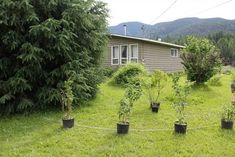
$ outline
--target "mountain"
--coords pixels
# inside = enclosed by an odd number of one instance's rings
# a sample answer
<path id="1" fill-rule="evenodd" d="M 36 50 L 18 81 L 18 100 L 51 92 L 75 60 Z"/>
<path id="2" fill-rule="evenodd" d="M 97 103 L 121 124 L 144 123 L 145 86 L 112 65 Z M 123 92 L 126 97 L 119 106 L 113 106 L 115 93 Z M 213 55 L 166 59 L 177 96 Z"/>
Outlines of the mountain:
<path id="1" fill-rule="evenodd" d="M 206 19 L 194 18 L 183 18 L 174 21 L 158 23 L 154 25 L 149 25 L 139 22 L 128 22 L 122 23 L 116 26 L 113 26 L 109 27 L 109 29 L 110 33 L 117 34 L 124 34 L 124 30 L 123 25 L 127 25 L 127 35 L 141 37 L 160 38 L 164 38 L 168 36 L 171 37 L 175 37 L 189 35 L 193 35 L 202 36 L 207 35 L 211 32 L 219 31 L 223 31 L 233 33 L 235 34 L 235 20 L 230 20 L 219 18 L 210 18 Z"/>

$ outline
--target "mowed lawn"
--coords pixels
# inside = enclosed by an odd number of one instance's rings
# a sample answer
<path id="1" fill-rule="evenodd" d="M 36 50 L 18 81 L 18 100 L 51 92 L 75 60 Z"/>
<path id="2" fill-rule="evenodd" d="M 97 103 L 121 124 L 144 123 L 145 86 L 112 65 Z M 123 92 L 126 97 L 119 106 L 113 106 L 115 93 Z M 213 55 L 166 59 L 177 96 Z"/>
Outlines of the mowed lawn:
<path id="1" fill-rule="evenodd" d="M 221 107 L 226 103 L 230 103 L 231 99 L 230 83 L 231 79 L 231 75 L 222 75 L 221 80 L 223 86 L 212 86 L 210 85 L 197 87 L 193 87 L 191 97 L 197 102 L 187 107 L 186 112 L 186 119 L 188 123 L 187 135 L 178 135 L 173 133 L 173 126 L 176 119 L 176 114 L 170 103 L 166 101 L 165 97 L 170 96 L 172 92 L 170 79 L 167 86 L 164 90 L 161 98 L 163 101 L 159 113 L 152 113 L 150 110 L 148 100 L 145 93 L 141 98 L 134 106 L 130 121 L 130 129 L 128 135 L 116 135 L 116 124 L 118 120 L 117 112 L 119 107 L 119 102 L 124 92 L 123 88 L 110 85 L 108 82 L 100 85 L 100 90 L 96 99 L 92 101 L 87 105 L 74 110 L 75 122 L 75 127 L 67 130 L 61 128 L 61 112 L 56 112 L 38 113 L 27 116 L 19 115 L 8 118 L 0 118 L 0 157 L 16 156 L 29 157 L 48 157 L 56 156 L 69 157 L 124 157 L 191 157 L 235 157 L 235 131 L 228 131 L 220 129 Z"/>

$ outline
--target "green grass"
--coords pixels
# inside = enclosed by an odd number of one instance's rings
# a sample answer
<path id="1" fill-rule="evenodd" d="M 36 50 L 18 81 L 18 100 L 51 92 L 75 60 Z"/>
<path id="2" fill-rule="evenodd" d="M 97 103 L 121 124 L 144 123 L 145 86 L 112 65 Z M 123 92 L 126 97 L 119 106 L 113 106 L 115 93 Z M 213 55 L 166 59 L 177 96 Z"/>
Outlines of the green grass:
<path id="1" fill-rule="evenodd" d="M 112 86 L 107 83 L 102 84 L 96 99 L 90 102 L 88 106 L 79 108 L 74 110 L 75 120 L 75 127 L 67 130 L 61 128 L 61 117 L 62 113 L 54 112 L 32 114 L 26 117 L 22 115 L 14 116 L 10 118 L 0 118 L 0 157 L 17 156 L 29 157 L 30 156 L 36 157 L 43 156 L 82 157 L 94 157 L 99 156 L 104 157 L 108 156 L 115 157 L 146 157 L 164 157 L 168 156 L 177 157 L 189 156 L 198 157 L 235 157 L 235 131 L 226 131 L 220 129 L 220 114 L 223 103 L 230 103 L 231 99 L 230 84 L 230 76 L 226 75 L 221 77 L 222 86 L 202 86 L 193 88 L 192 96 L 199 103 L 188 106 L 186 110 L 186 119 L 188 123 L 188 130 L 186 135 L 178 135 L 173 133 L 173 124 L 176 119 L 176 115 L 174 110 L 170 104 L 166 101 L 162 102 L 160 110 L 158 114 L 150 112 L 149 104 L 146 95 L 143 95 L 139 101 L 135 104 L 130 123 L 130 131 L 128 135 L 116 135 L 116 124 L 118 120 L 117 112 L 119 105 L 118 103 L 125 91 L 121 88 Z M 162 98 L 171 95 L 170 82 L 164 91 Z M 109 130 L 94 128 L 87 128 L 80 125 L 93 126 L 103 128 L 109 128 Z"/>

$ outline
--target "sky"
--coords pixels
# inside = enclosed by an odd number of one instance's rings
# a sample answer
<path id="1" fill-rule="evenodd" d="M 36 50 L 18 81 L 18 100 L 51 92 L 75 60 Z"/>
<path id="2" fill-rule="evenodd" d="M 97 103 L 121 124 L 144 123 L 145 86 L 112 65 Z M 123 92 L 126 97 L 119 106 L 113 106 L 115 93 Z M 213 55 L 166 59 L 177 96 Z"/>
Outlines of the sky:
<path id="1" fill-rule="evenodd" d="M 109 17 L 108 21 L 110 26 L 113 26 L 123 22 L 131 21 L 135 21 L 142 22 L 148 24 L 155 24 L 160 22 L 164 22 L 171 21 L 181 18 L 189 17 L 208 18 L 220 17 L 227 19 L 235 19 L 235 0 L 100 0 L 106 3 L 109 10 Z"/>

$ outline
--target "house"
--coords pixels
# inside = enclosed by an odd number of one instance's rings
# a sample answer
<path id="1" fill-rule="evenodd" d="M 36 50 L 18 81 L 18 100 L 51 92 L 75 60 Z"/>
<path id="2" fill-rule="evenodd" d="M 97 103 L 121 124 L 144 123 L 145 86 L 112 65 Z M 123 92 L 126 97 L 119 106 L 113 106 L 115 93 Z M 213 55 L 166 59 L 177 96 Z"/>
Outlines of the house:
<path id="1" fill-rule="evenodd" d="M 104 55 L 104 63 L 103 61 L 104 66 L 116 68 L 126 64 L 129 62 L 132 62 L 144 64 L 146 68 L 150 71 L 157 69 L 162 70 L 166 72 L 172 72 L 179 71 L 183 70 L 183 65 L 181 64 L 181 60 L 179 56 L 181 50 L 185 47 L 183 46 L 164 42 L 160 41 L 128 36 L 122 35 L 112 34 L 107 48 Z"/>

